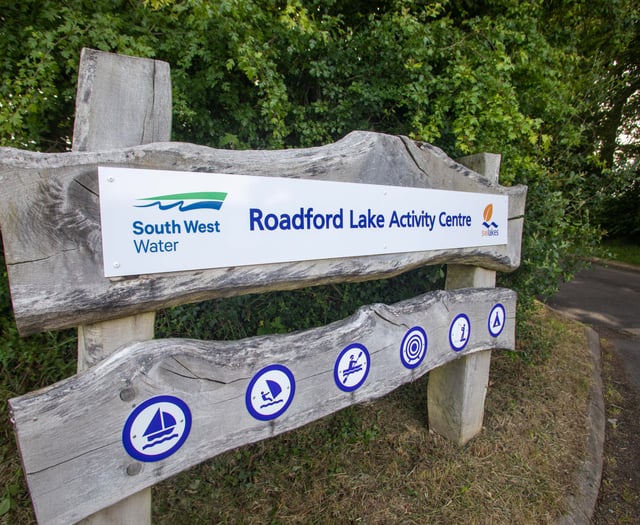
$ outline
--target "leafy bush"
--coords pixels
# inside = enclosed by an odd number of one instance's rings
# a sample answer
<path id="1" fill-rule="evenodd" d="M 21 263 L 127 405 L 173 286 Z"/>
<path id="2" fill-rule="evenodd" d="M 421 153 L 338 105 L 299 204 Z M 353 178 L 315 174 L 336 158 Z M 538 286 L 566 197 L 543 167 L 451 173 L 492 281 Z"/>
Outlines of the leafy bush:
<path id="1" fill-rule="evenodd" d="M 630 178 L 620 189 L 605 197 L 599 211 L 599 222 L 606 231 L 607 237 L 625 239 L 636 243 L 640 243 L 640 182 L 637 177 L 638 173 L 635 169 Z"/>
<path id="2" fill-rule="evenodd" d="M 347 317 L 355 312 L 362 305 L 377 302 L 390 304 L 442 287 L 443 270 L 439 267 L 424 267 L 391 279 L 372 281 L 361 283 L 349 283 L 311 287 L 300 290 L 285 292 L 276 292 L 207 301 L 193 305 L 186 305 L 158 312 L 156 327 L 158 337 L 184 337 L 204 339 L 230 340 L 272 333 L 284 333 L 321 326 Z"/>
<path id="3" fill-rule="evenodd" d="M 26 0 L 5 5 L 0 16 L 4 28 L 0 40 L 0 145 L 47 151 L 63 151 L 70 147 L 78 60 L 82 47 L 167 60 L 172 70 L 174 139 L 223 148 L 277 148 L 313 146 L 335 141 L 356 128 L 403 135 L 435 144 L 452 156 L 484 151 L 502 153 L 501 183 L 529 185 L 521 269 L 499 280 L 517 289 L 524 303 L 553 291 L 600 238 L 591 213 L 602 195 L 606 161 L 597 158 L 603 111 L 621 90 L 613 63 L 631 63 L 638 10 L 631 2 L 557 5 L 540 1 L 436 2 L 405 0 L 340 2 L 321 0 L 222 0 L 214 3 L 202 0 L 112 0 L 80 1 Z M 263 330 L 285 331 L 307 325 L 307 316 L 321 323 L 337 311 L 352 313 L 354 295 L 369 303 L 388 286 L 394 288 L 404 277 L 389 284 L 366 284 L 216 302 L 162 314 L 158 325 L 169 333 L 168 316 L 189 331 L 238 336 Z M 215 312 L 226 318 L 195 321 L 194 311 Z M 266 308 L 266 313 L 255 318 L 257 307 Z"/>

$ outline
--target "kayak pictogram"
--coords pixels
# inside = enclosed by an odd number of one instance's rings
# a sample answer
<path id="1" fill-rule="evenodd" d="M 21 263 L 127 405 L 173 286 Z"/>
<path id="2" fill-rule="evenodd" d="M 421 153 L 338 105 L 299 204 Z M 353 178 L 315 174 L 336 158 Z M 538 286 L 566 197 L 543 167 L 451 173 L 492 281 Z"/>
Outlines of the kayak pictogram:
<path id="1" fill-rule="evenodd" d="M 347 392 L 351 392 L 359 388 L 365 381 L 368 375 L 370 366 L 370 356 L 368 351 L 365 346 L 359 343 L 353 343 L 343 349 L 336 360 L 334 367 L 334 379 L 337 386 L 342 390 Z"/>

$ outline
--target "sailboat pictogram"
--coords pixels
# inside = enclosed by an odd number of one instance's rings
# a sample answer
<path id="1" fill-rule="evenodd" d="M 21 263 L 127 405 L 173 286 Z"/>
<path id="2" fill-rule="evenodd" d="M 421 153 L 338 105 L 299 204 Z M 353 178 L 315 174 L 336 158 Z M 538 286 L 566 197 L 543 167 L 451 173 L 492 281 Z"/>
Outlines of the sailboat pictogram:
<path id="1" fill-rule="evenodd" d="M 154 416 L 147 427 L 143 435 L 147 440 L 147 444 L 143 446 L 143 450 L 179 436 L 177 433 L 173 433 L 177 423 L 173 415 L 158 408 Z"/>

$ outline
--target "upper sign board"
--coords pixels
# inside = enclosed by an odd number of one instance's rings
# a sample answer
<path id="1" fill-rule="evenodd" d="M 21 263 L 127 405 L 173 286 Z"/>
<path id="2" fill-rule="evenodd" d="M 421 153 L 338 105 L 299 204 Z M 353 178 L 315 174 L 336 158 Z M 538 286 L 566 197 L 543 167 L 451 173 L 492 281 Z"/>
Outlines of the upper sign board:
<path id="1" fill-rule="evenodd" d="M 273 177 L 261 177 L 225 174 L 99 167 L 99 176 L 104 272 L 107 277 L 312 260 L 507 244 L 508 197 L 503 195 Z"/>

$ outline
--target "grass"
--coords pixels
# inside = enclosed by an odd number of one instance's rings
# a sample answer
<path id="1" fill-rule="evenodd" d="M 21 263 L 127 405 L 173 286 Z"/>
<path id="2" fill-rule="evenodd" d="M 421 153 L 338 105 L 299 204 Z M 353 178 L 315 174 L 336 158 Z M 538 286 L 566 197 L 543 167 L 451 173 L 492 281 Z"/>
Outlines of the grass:
<path id="1" fill-rule="evenodd" d="M 603 242 L 603 249 L 607 258 L 633 265 L 640 266 L 640 243 L 622 239 L 611 239 Z"/>
<path id="2" fill-rule="evenodd" d="M 483 432 L 461 449 L 428 430 L 426 423 L 426 378 L 416 381 L 373 403 L 352 407 L 286 435 L 228 452 L 156 486 L 153 491 L 153 522 L 158 524 L 261 523 L 470 523 L 548 523 L 566 510 L 564 506 L 574 481 L 572 475 L 583 453 L 585 431 L 583 417 L 590 370 L 581 328 L 559 320 L 541 306 L 528 322 L 537 329 L 525 330 L 528 339 L 518 343 L 534 360 L 532 364 L 503 352 L 494 352 Z M 3 490 L 0 523 L 34 523 L 33 517 L 13 440 L 7 431 L 2 436 L 0 477 Z M 536 352 L 532 345 L 540 345 L 544 352 Z"/>
<path id="3" fill-rule="evenodd" d="M 630 383 L 624 362 L 611 341 L 601 337 L 602 359 L 602 376 L 605 387 L 603 392 L 604 396 L 606 420 L 606 437 L 604 445 L 603 471 L 596 512 L 593 518 L 593 524 L 604 525 L 637 524 L 640 513 L 640 494 L 638 490 L 638 467 L 637 452 L 640 446 L 640 395 Z"/>

